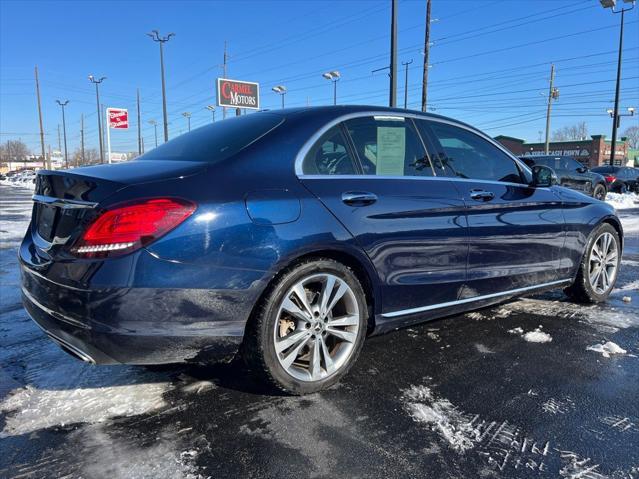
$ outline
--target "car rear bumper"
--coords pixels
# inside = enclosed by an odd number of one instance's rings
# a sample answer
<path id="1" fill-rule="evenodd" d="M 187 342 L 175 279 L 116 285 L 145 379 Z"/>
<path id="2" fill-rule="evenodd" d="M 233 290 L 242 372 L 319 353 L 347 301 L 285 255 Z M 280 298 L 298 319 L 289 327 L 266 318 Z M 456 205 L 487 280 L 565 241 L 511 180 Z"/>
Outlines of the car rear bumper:
<path id="1" fill-rule="evenodd" d="M 204 289 L 169 284 L 172 279 L 186 275 L 175 273 L 179 265 L 153 259 L 145 252 L 140 253 L 141 258 L 105 262 L 92 269 L 91 264 L 57 263 L 39 265 L 34 263 L 32 244 L 27 239 L 21 247 L 19 256 L 21 273 L 23 304 L 30 317 L 57 343 L 77 358 L 98 364 L 163 364 L 181 362 L 206 362 L 230 359 L 236 354 L 242 341 L 246 322 L 250 312 L 254 290 Z M 158 284 L 138 284 L 131 280 L 132 266 L 145 266 L 144 271 L 150 270 L 148 261 L 154 261 L 153 272 Z M 111 283 L 103 284 L 106 277 Z"/>

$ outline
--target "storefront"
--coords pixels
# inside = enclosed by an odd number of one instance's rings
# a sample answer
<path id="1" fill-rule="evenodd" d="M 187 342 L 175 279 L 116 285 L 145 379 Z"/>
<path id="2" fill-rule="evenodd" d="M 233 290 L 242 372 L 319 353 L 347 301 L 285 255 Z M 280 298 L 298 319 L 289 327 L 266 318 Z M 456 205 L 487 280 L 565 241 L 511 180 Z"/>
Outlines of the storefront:
<path id="1" fill-rule="evenodd" d="M 609 164 L 611 149 L 610 141 L 605 139 L 605 135 L 593 135 L 589 140 L 580 140 L 553 142 L 549 144 L 549 154 L 556 156 L 569 156 L 574 158 L 581 162 L 587 167 L 591 168 L 606 164 Z M 534 156 L 545 155 L 545 143 L 527 143 L 521 139 L 501 135 L 494 138 L 517 156 L 525 156 L 530 155 Z M 615 154 L 615 165 L 625 165 L 629 162 L 628 149 L 628 145 L 624 137 L 616 143 Z"/>

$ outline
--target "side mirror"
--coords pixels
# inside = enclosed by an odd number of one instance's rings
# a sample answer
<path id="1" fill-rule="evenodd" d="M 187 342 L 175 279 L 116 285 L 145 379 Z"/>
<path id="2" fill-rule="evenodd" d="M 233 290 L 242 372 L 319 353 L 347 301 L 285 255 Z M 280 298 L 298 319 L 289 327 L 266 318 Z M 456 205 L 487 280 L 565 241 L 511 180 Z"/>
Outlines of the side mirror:
<path id="1" fill-rule="evenodd" d="M 533 180 L 531 186 L 536 187 L 549 187 L 557 184 L 558 180 L 557 176 L 553 169 L 549 167 L 541 165 L 535 165 L 532 169 L 533 176 Z"/>
<path id="2" fill-rule="evenodd" d="M 586 173 L 588 170 L 588 168 L 584 166 L 576 168 L 576 171 L 581 174 Z"/>

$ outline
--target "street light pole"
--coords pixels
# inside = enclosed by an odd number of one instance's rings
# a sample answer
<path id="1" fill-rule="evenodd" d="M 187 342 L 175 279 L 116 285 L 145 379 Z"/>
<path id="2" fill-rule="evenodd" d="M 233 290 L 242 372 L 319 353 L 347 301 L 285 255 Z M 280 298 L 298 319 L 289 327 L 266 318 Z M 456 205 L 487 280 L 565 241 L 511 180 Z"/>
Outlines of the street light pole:
<path id="1" fill-rule="evenodd" d="M 191 113 L 189 112 L 185 112 L 181 114 L 187 119 L 188 125 L 188 132 L 192 131 L 191 130 L 191 120 L 190 122 L 191 117 Z"/>
<path id="2" fill-rule="evenodd" d="M 65 110 L 65 106 L 69 103 L 68 99 L 63 102 L 59 101 L 61 100 L 56 100 L 57 104 L 61 106 L 62 111 L 63 127 L 64 146 L 65 164 L 65 168 L 69 168 L 68 161 L 67 142 L 66 131 Z"/>
<path id="3" fill-rule="evenodd" d="M 273 86 L 272 91 L 280 95 L 281 97 L 281 104 L 282 110 L 285 106 L 285 101 L 284 97 L 287 92 L 287 90 L 285 86 L 281 85 L 278 85 L 274 87 Z"/>
<path id="4" fill-rule="evenodd" d="M 600 0 L 600 2 L 604 8 L 610 8 L 613 14 L 621 13 L 617 69 L 614 108 L 612 127 L 611 150 L 609 164 L 614 165 L 617 131 L 619 124 L 619 106 L 620 86 L 622 59 L 623 42 L 624 24 L 624 18 L 625 12 L 633 9 L 635 4 L 634 0 L 624 0 L 624 3 L 631 3 L 631 8 L 621 8 L 621 10 L 615 11 L 616 0 Z"/>
<path id="5" fill-rule="evenodd" d="M 165 37 L 161 37 L 157 30 L 154 30 L 150 33 L 146 34 L 151 37 L 153 41 L 158 42 L 160 46 L 160 55 L 161 77 L 162 91 L 163 113 L 164 137 L 164 141 L 167 142 L 168 140 L 168 122 L 166 102 L 165 74 L 164 71 L 163 48 L 163 44 L 169 41 L 171 37 L 175 36 L 175 33 L 170 33 Z"/>
<path id="6" fill-rule="evenodd" d="M 102 131 L 100 102 L 99 93 L 99 84 L 106 79 L 106 77 L 102 77 L 98 79 L 93 76 L 94 75 L 89 75 L 88 78 L 91 82 L 95 84 L 96 92 L 97 115 L 98 121 L 99 150 L 100 152 L 100 162 L 104 164 L 104 155 L 103 144 Z"/>
<path id="7" fill-rule="evenodd" d="M 331 71 L 323 74 L 322 73 L 322 77 L 333 82 L 333 87 L 334 105 L 336 105 L 336 86 L 337 82 L 341 77 L 339 71 Z"/>
<path id="8" fill-rule="evenodd" d="M 212 113 L 212 123 L 216 122 L 215 121 L 215 115 L 216 107 L 213 105 L 206 105 L 208 106 L 204 107 Z"/>
<path id="9" fill-rule="evenodd" d="M 157 129 L 157 122 L 154 120 L 149 120 L 149 124 L 153 125 L 154 129 L 155 141 L 155 146 L 157 149 L 158 144 Z"/>

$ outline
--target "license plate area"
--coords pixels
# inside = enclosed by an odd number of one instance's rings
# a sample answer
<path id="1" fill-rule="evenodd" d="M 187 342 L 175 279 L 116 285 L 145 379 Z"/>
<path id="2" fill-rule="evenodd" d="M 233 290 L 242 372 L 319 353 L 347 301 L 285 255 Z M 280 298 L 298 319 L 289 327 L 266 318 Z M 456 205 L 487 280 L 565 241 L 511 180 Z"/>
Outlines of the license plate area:
<path id="1" fill-rule="evenodd" d="M 38 210 L 37 232 L 41 238 L 48 242 L 52 242 L 55 229 L 54 230 L 58 207 L 40 204 Z"/>

